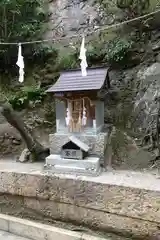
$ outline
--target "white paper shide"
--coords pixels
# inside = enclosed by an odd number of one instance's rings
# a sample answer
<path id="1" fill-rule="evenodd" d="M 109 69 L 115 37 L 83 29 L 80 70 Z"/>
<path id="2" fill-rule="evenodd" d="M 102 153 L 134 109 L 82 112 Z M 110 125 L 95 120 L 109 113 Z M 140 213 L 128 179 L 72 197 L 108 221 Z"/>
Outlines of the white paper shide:
<path id="1" fill-rule="evenodd" d="M 19 68 L 19 81 L 21 84 L 24 80 L 24 60 L 22 54 L 22 48 L 21 44 L 19 44 L 18 53 L 18 59 L 16 63 L 16 64 Z"/>
<path id="2" fill-rule="evenodd" d="M 88 66 L 86 58 L 86 53 L 85 42 L 85 38 L 83 35 L 81 46 L 79 59 L 81 60 L 81 65 L 80 63 L 81 66 L 82 76 L 87 76 L 87 72 L 86 69 Z"/>

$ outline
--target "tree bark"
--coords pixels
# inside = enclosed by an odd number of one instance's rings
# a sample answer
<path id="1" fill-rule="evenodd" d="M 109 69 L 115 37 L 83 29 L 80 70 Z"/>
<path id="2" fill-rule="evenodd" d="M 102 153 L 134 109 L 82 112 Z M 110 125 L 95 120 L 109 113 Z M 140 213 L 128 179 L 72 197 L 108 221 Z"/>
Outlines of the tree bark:
<path id="1" fill-rule="evenodd" d="M 12 108 L 10 105 L 6 104 L 7 105 L 3 105 L 0 109 L 1 114 L 3 115 L 10 125 L 11 124 L 14 128 L 18 129 L 17 130 L 20 134 L 22 138 L 25 142 L 29 151 L 30 151 L 32 159 L 32 161 L 44 161 L 45 159 L 50 153 L 49 149 L 43 146 L 36 140 L 31 132 L 27 126 L 23 121 Z"/>

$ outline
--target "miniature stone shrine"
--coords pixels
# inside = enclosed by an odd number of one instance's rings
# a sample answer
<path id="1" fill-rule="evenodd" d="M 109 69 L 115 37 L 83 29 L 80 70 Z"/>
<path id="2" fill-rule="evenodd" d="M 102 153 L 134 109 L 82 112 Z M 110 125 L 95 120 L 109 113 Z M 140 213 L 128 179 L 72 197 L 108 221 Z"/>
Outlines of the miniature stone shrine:
<path id="1" fill-rule="evenodd" d="M 49 135 L 50 143 L 50 155 L 46 159 L 46 168 L 52 170 L 53 172 L 68 173 L 85 174 L 97 175 L 100 171 L 100 163 L 103 163 L 107 139 L 107 133 L 103 132 L 104 122 L 104 102 L 98 98 L 98 92 L 107 87 L 108 70 L 105 68 L 91 68 L 87 70 L 87 76 L 82 77 L 81 70 L 71 70 L 62 72 L 59 79 L 52 87 L 47 90 L 48 93 L 54 93 L 56 109 L 56 133 Z"/>

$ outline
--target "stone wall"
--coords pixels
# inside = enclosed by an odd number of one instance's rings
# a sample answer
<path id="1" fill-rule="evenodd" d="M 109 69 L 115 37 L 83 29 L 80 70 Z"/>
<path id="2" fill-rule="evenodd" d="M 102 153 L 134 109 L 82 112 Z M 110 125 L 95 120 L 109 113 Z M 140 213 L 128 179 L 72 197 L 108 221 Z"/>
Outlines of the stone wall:
<path id="1" fill-rule="evenodd" d="M 137 187 L 129 187 L 129 183 L 126 176 L 124 178 L 125 184 L 120 185 L 120 181 L 123 176 L 117 176 L 117 184 L 114 183 L 114 174 L 113 177 L 113 182 L 107 180 L 111 180 L 107 174 L 103 175 L 98 178 L 92 178 L 65 176 L 64 175 L 54 176 L 42 173 L 38 170 L 32 170 L 32 173 L 22 173 L 18 171 L 11 172 L 7 170 L 0 172 L 0 179 L 1 211 L 8 213 L 13 212 L 14 206 L 22 206 L 15 214 L 25 216 L 26 211 L 28 211 L 31 218 L 37 219 L 41 216 L 50 217 L 50 218 L 80 224 L 85 224 L 93 228 L 109 231 L 119 232 L 124 234 L 144 237 L 146 239 L 157 232 L 160 224 L 160 189 L 154 185 L 152 190 L 139 188 L 137 184 L 141 184 L 142 180 L 136 184 L 136 179 L 140 178 L 140 176 L 134 176 L 135 180 L 133 184 Z M 8 206 L 5 211 L 3 209 L 4 203 Z M 153 183 L 151 178 L 149 187 Z"/>

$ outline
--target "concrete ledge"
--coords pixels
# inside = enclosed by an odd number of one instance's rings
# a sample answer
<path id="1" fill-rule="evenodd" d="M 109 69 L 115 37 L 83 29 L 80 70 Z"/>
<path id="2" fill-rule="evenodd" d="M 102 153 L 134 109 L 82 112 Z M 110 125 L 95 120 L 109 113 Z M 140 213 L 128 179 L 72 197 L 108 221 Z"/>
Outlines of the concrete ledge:
<path id="1" fill-rule="evenodd" d="M 106 238 L 97 237 L 93 236 L 83 233 L 78 233 L 64 229 L 50 226 L 35 222 L 13 217 L 11 216 L 0 214 L 0 230 L 6 231 L 19 236 L 28 238 L 32 240 L 46 240 L 44 239 L 51 240 L 55 239 L 60 240 L 106 240 Z"/>
<path id="2" fill-rule="evenodd" d="M 160 225 L 160 178 L 151 173 L 116 171 L 104 173 L 97 177 L 87 177 L 71 175 L 55 175 L 47 173 L 43 171 L 43 165 L 38 163 L 32 164 L 23 164 L 12 162 L 7 162 L 0 161 L 0 201 L 2 213 L 12 214 L 14 208 L 18 206 L 19 215 L 14 211 L 13 216 L 22 216 L 25 211 L 29 211 L 29 219 L 38 219 L 39 216 L 48 217 L 51 219 L 74 223 L 87 225 L 89 227 L 99 229 L 105 231 L 109 231 L 140 237 L 146 239 L 159 231 Z M 9 207 L 13 205 L 15 207 Z"/>

